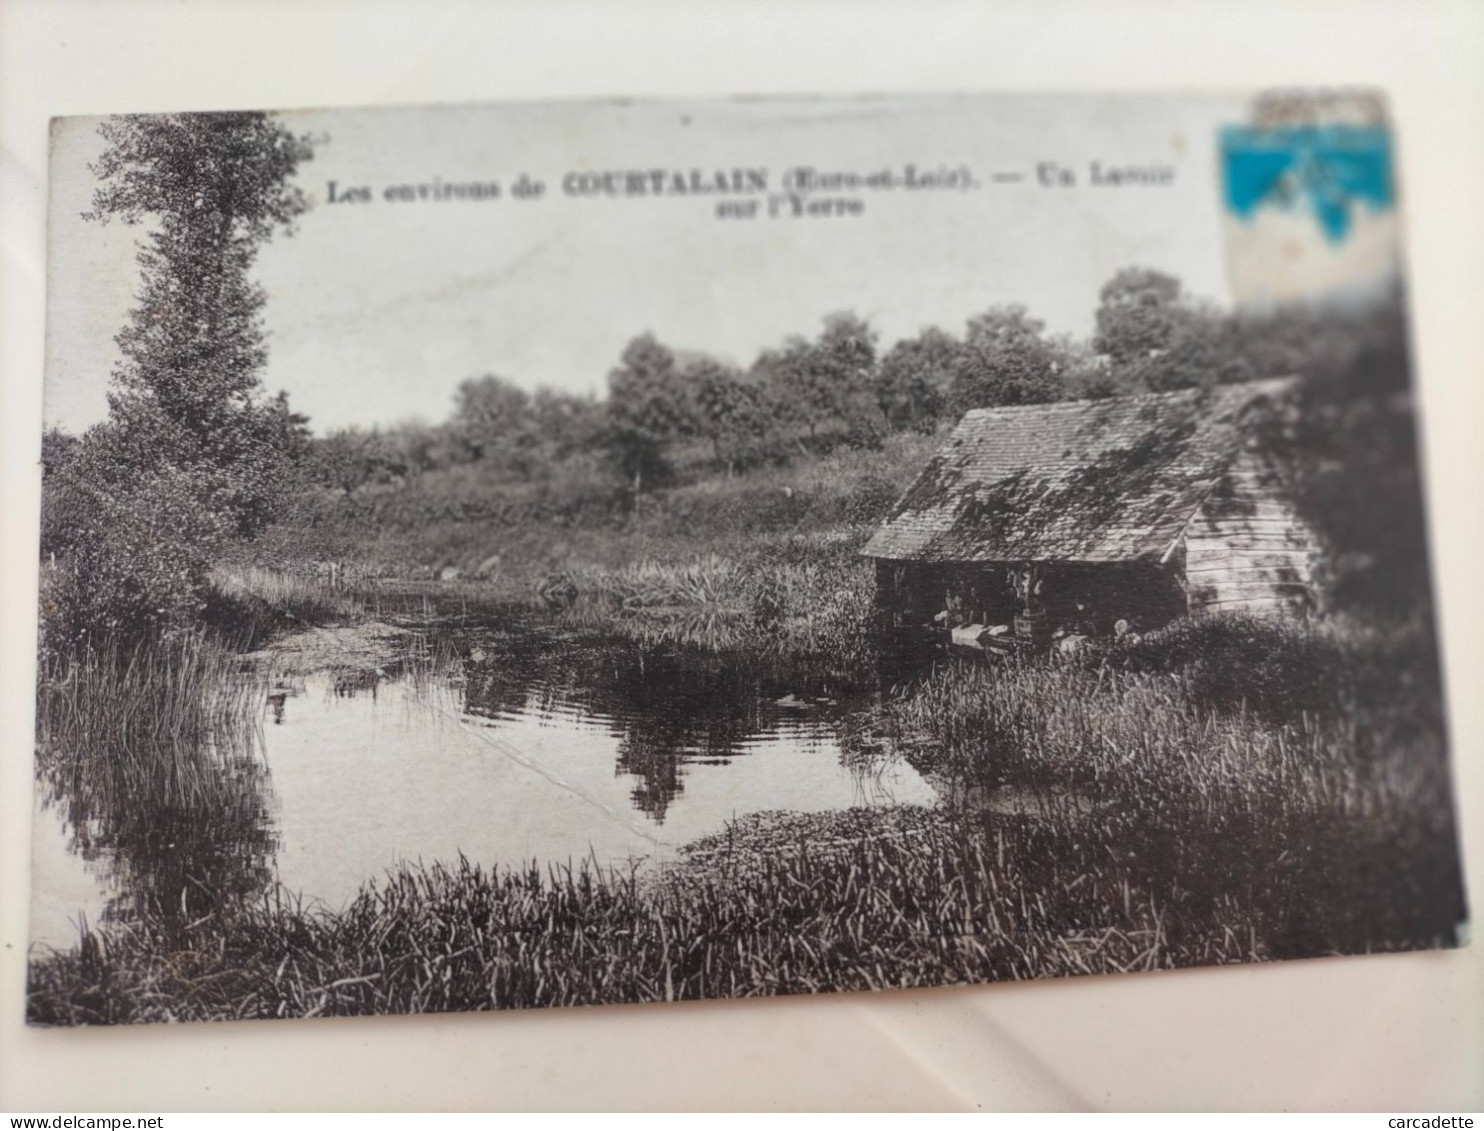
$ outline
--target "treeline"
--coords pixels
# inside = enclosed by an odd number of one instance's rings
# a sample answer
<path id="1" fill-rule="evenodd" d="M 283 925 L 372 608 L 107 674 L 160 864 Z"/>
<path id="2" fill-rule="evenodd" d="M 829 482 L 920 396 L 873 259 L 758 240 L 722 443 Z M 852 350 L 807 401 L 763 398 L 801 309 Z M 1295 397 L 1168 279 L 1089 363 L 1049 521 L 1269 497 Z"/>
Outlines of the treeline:
<path id="1" fill-rule="evenodd" d="M 141 225 L 137 298 L 119 335 L 107 419 L 78 438 L 54 431 L 44 439 L 42 649 L 61 656 L 104 639 L 152 639 L 211 614 L 210 565 L 277 524 L 304 530 L 349 511 L 358 536 L 388 510 L 359 504 L 364 487 L 410 484 L 432 472 L 424 490 L 378 493 L 424 519 L 440 503 L 455 520 L 487 516 L 509 486 L 532 485 L 510 512 L 519 516 L 536 504 L 578 517 L 624 515 L 641 494 L 680 474 L 697 479 L 848 446 L 874 449 L 891 431 L 930 431 L 970 409 L 1188 387 L 1288 374 L 1314 377 L 1295 435 L 1295 461 L 1303 467 L 1316 524 L 1333 530 L 1337 576 L 1392 605 L 1398 589 L 1427 594 L 1421 522 L 1399 295 L 1362 312 L 1288 310 L 1259 316 L 1220 311 L 1188 295 L 1176 278 L 1141 267 L 1120 271 L 1101 289 L 1094 333 L 1085 342 L 1054 336 L 1022 306 L 995 307 L 969 320 L 959 335 L 933 327 L 884 349 L 875 328 L 853 312 L 831 313 L 813 337 L 793 336 L 741 366 L 639 335 L 621 351 L 602 398 L 535 389 L 489 374 L 463 382 L 446 421 L 314 436 L 284 395 L 265 396 L 264 292 L 251 276 L 257 253 L 271 239 L 290 232 L 308 205 L 293 178 L 314 147 L 265 114 L 205 114 L 120 118 L 105 123 L 92 218 Z"/>
<path id="2" fill-rule="evenodd" d="M 641 490 L 661 484 L 683 466 L 705 473 L 726 473 L 840 446 L 872 447 L 894 430 L 930 431 L 972 409 L 1169 390 L 1292 374 L 1320 375 L 1341 371 L 1368 335 L 1356 331 L 1363 321 L 1296 309 L 1255 316 L 1222 311 L 1187 294 L 1176 277 L 1136 266 L 1118 272 L 1100 291 L 1095 330 L 1087 341 L 1053 335 L 1021 305 L 996 306 L 969 320 L 960 336 L 935 327 L 884 348 L 870 322 L 849 311 L 829 314 L 813 338 L 796 336 L 762 352 L 745 368 L 699 352 L 673 349 L 646 332 L 630 341 L 607 377 L 606 397 L 580 396 L 540 387 L 533 392 L 506 378 L 486 374 L 461 383 L 449 418 L 438 424 L 409 422 L 382 429 L 342 429 L 312 442 L 312 479 L 353 499 L 364 486 L 410 482 L 429 472 L 461 466 L 506 482 L 539 479 L 558 463 Z"/>

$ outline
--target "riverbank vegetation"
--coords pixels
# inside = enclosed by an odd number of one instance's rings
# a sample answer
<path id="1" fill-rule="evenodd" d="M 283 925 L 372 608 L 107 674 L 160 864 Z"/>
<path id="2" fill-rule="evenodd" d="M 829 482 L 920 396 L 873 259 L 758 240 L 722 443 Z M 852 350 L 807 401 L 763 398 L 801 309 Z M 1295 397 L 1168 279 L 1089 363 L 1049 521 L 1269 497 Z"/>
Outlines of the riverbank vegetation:
<path id="1" fill-rule="evenodd" d="M 367 885 L 343 911 L 299 902 L 282 891 L 216 912 L 185 934 L 148 915 L 104 931 L 85 929 L 78 947 L 33 963 L 31 1020 L 64 1024 L 522 1007 L 864 989 L 1168 968 L 1451 944 L 1462 915 L 1434 669 L 1419 637 L 1395 639 L 1389 647 L 1411 654 L 1417 679 L 1399 697 L 1374 694 L 1395 669 L 1371 665 L 1375 652 L 1363 638 L 1231 618 L 1177 627 L 1096 659 L 953 664 L 880 702 L 865 726 L 890 739 L 872 757 L 904 757 L 941 784 L 942 806 L 754 816 L 694 844 L 660 876 L 594 867 L 480 866 L 467 860 L 401 868 Z M 1291 659 L 1330 649 L 1343 659 L 1297 700 L 1268 695 L 1281 672 L 1248 672 L 1248 686 L 1212 699 L 1195 666 L 1226 642 Z M 1208 645 L 1190 652 L 1190 633 L 1204 634 Z"/>

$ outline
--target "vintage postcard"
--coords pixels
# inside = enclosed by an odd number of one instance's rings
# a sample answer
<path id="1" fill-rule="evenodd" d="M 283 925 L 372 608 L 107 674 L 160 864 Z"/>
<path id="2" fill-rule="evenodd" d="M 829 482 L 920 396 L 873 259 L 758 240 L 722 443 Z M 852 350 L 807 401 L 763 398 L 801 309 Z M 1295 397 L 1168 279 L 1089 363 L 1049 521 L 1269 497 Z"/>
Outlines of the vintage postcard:
<path id="1" fill-rule="evenodd" d="M 497 1009 L 932 986 L 1456 946 L 1466 935 L 1410 377 L 1394 138 L 1379 96 L 1296 92 L 1221 96 L 993 96 L 541 104 L 64 118 L 53 122 L 29 1021 L 61 1025 Z"/>

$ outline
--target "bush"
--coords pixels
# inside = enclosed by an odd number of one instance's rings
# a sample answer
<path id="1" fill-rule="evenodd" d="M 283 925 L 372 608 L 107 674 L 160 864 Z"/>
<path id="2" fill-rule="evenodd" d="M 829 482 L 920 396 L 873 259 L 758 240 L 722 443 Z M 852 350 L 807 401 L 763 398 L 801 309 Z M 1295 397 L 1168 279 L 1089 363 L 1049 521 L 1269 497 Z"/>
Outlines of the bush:
<path id="1" fill-rule="evenodd" d="M 873 524 L 883 520 L 902 492 L 902 484 L 879 475 L 868 475 L 853 485 L 845 503 L 845 514 L 848 521 L 861 524 Z"/>
<path id="2" fill-rule="evenodd" d="M 1351 654 L 1332 636 L 1303 625 L 1248 614 L 1224 613 L 1182 619 L 1129 643 L 1116 642 L 1102 656 L 1112 666 L 1130 672 L 1160 672 L 1178 676 L 1188 699 L 1194 706 L 1225 710 L 1246 709 L 1282 721 L 1296 719 L 1304 713 L 1333 715 L 1353 700 L 1354 670 Z"/>
<path id="3" fill-rule="evenodd" d="M 154 638 L 190 623 L 204 606 L 208 556 L 228 535 L 229 523 L 200 503 L 184 473 L 163 472 L 131 486 L 99 486 L 85 474 L 47 478 L 43 499 L 42 550 L 46 560 L 42 585 L 42 647 L 60 654 L 103 639 L 121 642 Z"/>

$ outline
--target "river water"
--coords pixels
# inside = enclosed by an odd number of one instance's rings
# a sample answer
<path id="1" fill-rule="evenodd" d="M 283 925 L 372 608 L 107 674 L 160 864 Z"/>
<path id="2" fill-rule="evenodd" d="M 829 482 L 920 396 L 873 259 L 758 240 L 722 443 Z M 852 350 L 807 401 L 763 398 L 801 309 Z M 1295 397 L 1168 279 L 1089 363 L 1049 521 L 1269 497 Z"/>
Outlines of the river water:
<path id="1" fill-rule="evenodd" d="M 505 639 L 474 648 L 462 661 L 420 678 L 345 678 L 323 673 L 262 688 L 260 725 L 251 750 L 212 758 L 212 788 L 187 811 L 114 813 L 106 803 L 80 807 L 66 782 L 39 789 L 34 840 L 32 942 L 61 947 L 75 944 L 78 922 L 126 919 L 142 904 L 189 919 L 221 898 L 251 896 L 277 884 L 308 901 L 342 907 L 362 885 L 404 861 L 453 861 L 461 854 L 482 865 L 595 861 L 605 866 L 641 867 L 673 857 L 680 846 L 745 815 L 771 810 L 817 812 L 866 805 L 933 802 L 933 789 L 900 760 L 866 770 L 845 753 L 842 722 L 861 702 L 808 671 L 741 664 L 715 657 L 571 641 L 543 643 Z"/>

